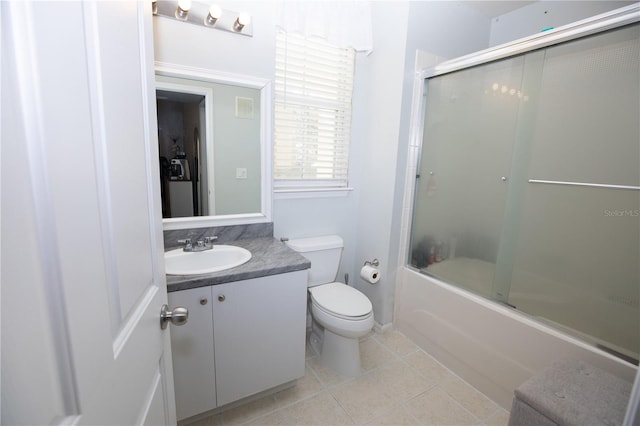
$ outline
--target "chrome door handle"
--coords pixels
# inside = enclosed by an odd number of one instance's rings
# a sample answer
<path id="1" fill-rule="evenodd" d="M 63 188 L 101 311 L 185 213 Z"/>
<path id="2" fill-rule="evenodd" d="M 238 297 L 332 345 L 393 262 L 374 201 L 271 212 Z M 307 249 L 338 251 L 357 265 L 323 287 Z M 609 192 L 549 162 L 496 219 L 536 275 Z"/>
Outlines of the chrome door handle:
<path id="1" fill-rule="evenodd" d="M 184 324 L 188 321 L 188 317 L 189 313 L 187 308 L 181 307 L 174 308 L 172 312 L 168 310 L 168 305 L 164 304 L 161 308 L 160 323 L 161 329 L 165 329 L 169 321 L 174 325 L 179 326 Z"/>

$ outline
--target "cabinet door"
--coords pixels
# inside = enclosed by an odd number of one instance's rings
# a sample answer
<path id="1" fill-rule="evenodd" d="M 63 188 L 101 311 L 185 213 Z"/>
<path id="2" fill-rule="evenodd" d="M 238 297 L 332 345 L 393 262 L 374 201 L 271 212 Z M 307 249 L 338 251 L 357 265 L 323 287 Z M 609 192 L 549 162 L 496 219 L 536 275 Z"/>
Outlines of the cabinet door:
<path id="1" fill-rule="evenodd" d="M 217 398 L 219 406 L 304 376 L 306 315 L 307 270 L 212 286 L 215 345 Z"/>
<path id="2" fill-rule="evenodd" d="M 170 309 L 181 305 L 189 310 L 188 322 L 183 327 L 170 327 L 173 358 L 174 384 L 175 387 L 177 418 L 181 420 L 216 407 L 215 376 L 211 292 L 211 286 L 173 292 L 168 294 Z"/>

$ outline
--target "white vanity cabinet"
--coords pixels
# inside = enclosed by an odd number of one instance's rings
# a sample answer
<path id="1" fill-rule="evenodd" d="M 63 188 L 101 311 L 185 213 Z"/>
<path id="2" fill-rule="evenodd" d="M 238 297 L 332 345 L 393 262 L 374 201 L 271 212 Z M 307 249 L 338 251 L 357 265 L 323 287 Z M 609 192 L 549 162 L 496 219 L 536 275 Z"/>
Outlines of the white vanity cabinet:
<path id="1" fill-rule="evenodd" d="M 293 272 L 169 293 L 170 307 L 183 306 L 189 308 L 189 321 L 182 327 L 171 328 L 175 389 L 178 420 L 195 415 L 294 380 L 304 375 L 306 318 L 307 270 Z M 208 300 L 206 304 L 200 304 L 204 297 Z"/>
<path id="2" fill-rule="evenodd" d="M 216 407 L 215 369 L 214 356 L 214 337 L 212 315 L 211 287 L 201 287 L 168 293 L 168 302 L 170 307 L 186 307 L 190 313 L 187 323 L 179 327 L 170 327 L 174 383 L 176 402 L 176 412 L 178 420 L 184 419 Z"/>
<path id="3" fill-rule="evenodd" d="M 304 375 L 306 321 L 307 270 L 275 275 L 233 283 L 212 286 L 213 314 L 215 347 L 217 400 L 219 406 L 296 379 Z"/>

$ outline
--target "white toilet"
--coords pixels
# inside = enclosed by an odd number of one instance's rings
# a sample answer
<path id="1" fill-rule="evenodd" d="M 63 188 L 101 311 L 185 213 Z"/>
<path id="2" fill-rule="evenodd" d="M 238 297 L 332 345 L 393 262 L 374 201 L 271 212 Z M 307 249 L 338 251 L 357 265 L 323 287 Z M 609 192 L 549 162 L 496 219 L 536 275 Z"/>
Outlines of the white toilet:
<path id="1" fill-rule="evenodd" d="M 310 341 L 311 346 L 318 354 L 321 363 L 343 375 L 354 377 L 360 374 L 359 337 L 366 335 L 373 328 L 374 320 L 371 302 L 363 293 L 343 283 L 335 282 L 344 241 L 338 235 L 288 240 L 287 245 L 311 261 L 308 279 L 309 305 L 313 320 Z"/>

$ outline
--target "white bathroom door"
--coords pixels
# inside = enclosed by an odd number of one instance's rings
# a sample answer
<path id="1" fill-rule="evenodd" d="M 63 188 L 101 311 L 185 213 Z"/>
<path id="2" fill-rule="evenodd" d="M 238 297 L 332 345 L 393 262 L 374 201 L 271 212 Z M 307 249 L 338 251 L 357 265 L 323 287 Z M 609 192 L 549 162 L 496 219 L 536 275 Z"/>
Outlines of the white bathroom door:
<path id="1" fill-rule="evenodd" d="M 1 424 L 174 424 L 176 420 L 168 329 L 160 330 L 160 308 L 167 301 L 160 206 L 151 19 L 151 2 L 58 2 L 2 1 L 0 7 L 2 52 L 2 94 L 1 217 L 2 226 L 1 373 Z"/>

